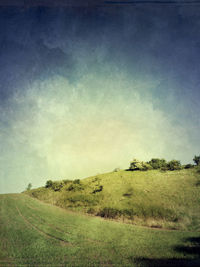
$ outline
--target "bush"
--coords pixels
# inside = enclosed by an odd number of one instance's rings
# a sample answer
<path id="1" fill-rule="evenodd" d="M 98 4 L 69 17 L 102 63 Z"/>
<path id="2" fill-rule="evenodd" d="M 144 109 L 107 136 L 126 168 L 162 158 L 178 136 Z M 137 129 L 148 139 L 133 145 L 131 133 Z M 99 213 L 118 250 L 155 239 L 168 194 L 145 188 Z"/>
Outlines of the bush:
<path id="1" fill-rule="evenodd" d="M 71 183 L 67 189 L 69 191 L 77 191 L 84 190 L 84 188 L 82 184 L 80 183 L 75 183 L 77 182 L 74 183 L 73 181 L 72 185 Z"/>
<path id="2" fill-rule="evenodd" d="M 72 182 L 72 180 L 65 179 L 63 180 L 62 180 L 65 185 Z"/>
<path id="3" fill-rule="evenodd" d="M 172 171 L 175 170 L 180 170 L 181 169 L 181 165 L 180 161 L 176 160 L 171 160 L 171 161 L 167 163 L 167 169 Z"/>
<path id="4" fill-rule="evenodd" d="M 183 167 L 186 169 L 193 168 L 195 166 L 191 164 L 187 164 Z"/>
<path id="5" fill-rule="evenodd" d="M 101 192 L 103 190 L 103 186 L 101 185 L 98 186 L 94 189 L 92 193 L 94 194 L 98 192 Z"/>
<path id="6" fill-rule="evenodd" d="M 104 208 L 97 213 L 97 215 L 105 218 L 115 218 L 121 215 L 121 211 L 115 208 L 106 207 Z"/>
<path id="7" fill-rule="evenodd" d="M 52 180 L 48 180 L 46 183 L 45 187 L 47 188 L 51 188 L 53 184 L 53 181 Z"/>
<path id="8" fill-rule="evenodd" d="M 72 182 L 75 184 L 80 184 L 80 179 L 76 179 Z"/>
<path id="9" fill-rule="evenodd" d="M 132 159 L 134 160 L 130 163 L 130 168 L 128 169 L 133 170 L 140 170 L 142 167 L 142 162 L 136 159 Z"/>
<path id="10" fill-rule="evenodd" d="M 151 165 L 153 169 L 159 169 L 165 167 L 166 167 L 167 163 L 165 159 L 153 158 L 147 163 Z"/>
<path id="11" fill-rule="evenodd" d="M 136 159 L 134 159 L 130 164 L 130 166 L 129 170 L 133 171 L 138 170 L 145 171 L 151 169 L 152 169 L 151 165 L 147 163 L 140 161 Z"/>
<path id="12" fill-rule="evenodd" d="M 196 156 L 195 154 L 193 161 L 194 161 L 196 165 L 200 165 L 200 156 Z"/>
<path id="13" fill-rule="evenodd" d="M 142 162 L 142 168 L 139 170 L 145 171 L 153 169 L 151 168 L 153 167 L 149 164 L 144 162 Z"/>
<path id="14" fill-rule="evenodd" d="M 60 191 L 63 186 L 64 186 L 64 182 L 62 181 L 55 181 L 54 183 L 53 181 L 51 188 L 55 191 Z"/>
<path id="15" fill-rule="evenodd" d="M 72 181 L 72 182 L 66 190 L 71 191 L 77 191 L 84 190 L 84 187 L 80 180 L 81 179 L 76 179 Z"/>
<path id="16" fill-rule="evenodd" d="M 87 211 L 88 214 L 95 214 L 96 212 L 94 208 L 90 207 Z"/>
<path id="17" fill-rule="evenodd" d="M 132 208 L 130 209 L 124 209 L 121 211 L 122 215 L 130 219 L 133 219 L 135 217 L 133 216 L 137 214 L 135 212 Z"/>
<path id="18" fill-rule="evenodd" d="M 139 216 L 138 217 L 147 219 L 148 218 L 160 219 L 164 219 L 168 221 L 174 221 L 178 220 L 177 214 L 173 210 L 166 208 L 163 207 L 158 205 L 149 204 L 148 206 L 143 206 L 141 205 L 135 206 L 134 211 L 135 211 L 135 215 Z"/>

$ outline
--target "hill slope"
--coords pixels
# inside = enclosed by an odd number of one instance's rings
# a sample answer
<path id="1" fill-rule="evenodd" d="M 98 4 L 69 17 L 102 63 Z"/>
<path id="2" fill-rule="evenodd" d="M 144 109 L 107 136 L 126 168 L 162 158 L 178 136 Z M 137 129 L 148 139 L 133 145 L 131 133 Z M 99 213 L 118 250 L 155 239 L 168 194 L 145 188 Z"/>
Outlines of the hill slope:
<path id="1" fill-rule="evenodd" d="M 80 181 L 74 181 L 57 182 L 57 187 L 41 188 L 25 191 L 29 195 L 35 197 L 43 201 L 65 208 L 86 212 L 104 217 L 108 217 L 133 223 L 143 225 L 154 227 L 161 227 L 173 229 L 177 229 L 200 230 L 200 188 L 199 183 L 200 177 L 195 168 L 191 169 L 186 169 L 178 171 L 171 171 L 161 172 L 160 170 L 138 171 L 120 171 L 98 175 L 84 179 Z"/>
<path id="2" fill-rule="evenodd" d="M 13 194 L 9 195 L 0 195 L 0 266 L 4 267 L 9 266 L 60 266 L 95 267 L 126 266 L 149 267 L 157 266 L 184 267 L 199 266 L 200 252 L 199 254 L 200 244 L 199 233 L 195 232 L 175 231 L 168 231 L 157 229 L 150 229 L 111 221 L 107 221 L 100 218 L 87 216 L 64 210 L 29 197 L 24 194 Z"/>

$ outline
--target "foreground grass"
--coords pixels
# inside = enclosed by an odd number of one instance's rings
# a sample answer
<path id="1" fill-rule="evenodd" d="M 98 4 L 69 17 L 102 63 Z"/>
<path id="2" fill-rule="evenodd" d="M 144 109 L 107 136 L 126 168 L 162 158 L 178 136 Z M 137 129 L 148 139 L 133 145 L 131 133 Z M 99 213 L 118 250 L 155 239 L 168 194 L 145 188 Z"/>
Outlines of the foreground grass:
<path id="1" fill-rule="evenodd" d="M 200 175 L 195 168 L 190 169 L 185 169 L 178 171 L 171 171 L 161 172 L 160 170 L 140 171 L 120 171 L 98 175 L 81 180 L 79 185 L 70 182 L 64 185 L 60 190 L 55 192 L 52 188 L 40 188 L 28 191 L 26 193 L 41 200 L 64 208 L 91 213 L 97 215 L 107 216 L 104 211 L 110 209 L 113 214 L 107 215 L 116 218 L 114 219 L 130 222 L 139 225 L 171 229 L 188 230 L 192 230 L 196 231 L 200 230 L 200 188 L 199 183 L 200 179 Z"/>
<path id="2" fill-rule="evenodd" d="M 43 203 L 24 194 L 14 194 L 10 195 L 0 195 L 0 266 L 107 266 L 177 266 L 200 266 L 200 243 L 199 232 L 179 231 L 174 231 L 145 228 L 127 224 L 111 221 L 107 221 L 98 217 L 87 216 L 75 213 L 47 204 Z"/>

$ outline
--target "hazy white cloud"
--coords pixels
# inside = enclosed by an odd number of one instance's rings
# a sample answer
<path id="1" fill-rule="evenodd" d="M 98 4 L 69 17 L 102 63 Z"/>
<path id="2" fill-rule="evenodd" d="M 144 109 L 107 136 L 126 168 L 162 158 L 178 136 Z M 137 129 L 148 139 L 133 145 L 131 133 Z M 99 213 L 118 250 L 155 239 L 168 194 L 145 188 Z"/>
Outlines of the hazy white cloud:
<path id="1" fill-rule="evenodd" d="M 104 76 L 93 73 L 83 77 L 77 84 L 70 84 L 67 79 L 58 76 L 42 81 L 38 81 L 30 85 L 26 92 L 14 96 L 12 100 L 12 106 L 15 111 L 7 114 L 9 123 L 7 127 L 7 133 L 0 135 L 1 142 L 4 148 L 4 152 L 1 156 L 1 189 L 9 191 L 23 190 L 25 185 L 30 181 L 36 186 L 43 185 L 47 179 L 72 178 L 81 178 L 101 172 L 111 171 L 116 167 L 127 168 L 131 159 L 135 157 L 145 160 L 155 157 L 176 158 L 183 159 L 182 154 L 189 145 L 187 134 L 180 126 L 175 127 L 161 110 L 154 109 L 150 96 L 143 98 L 139 91 L 145 91 L 157 83 L 152 81 L 128 80 L 124 74 L 120 73 Z M 10 181 L 5 185 L 4 178 Z"/>

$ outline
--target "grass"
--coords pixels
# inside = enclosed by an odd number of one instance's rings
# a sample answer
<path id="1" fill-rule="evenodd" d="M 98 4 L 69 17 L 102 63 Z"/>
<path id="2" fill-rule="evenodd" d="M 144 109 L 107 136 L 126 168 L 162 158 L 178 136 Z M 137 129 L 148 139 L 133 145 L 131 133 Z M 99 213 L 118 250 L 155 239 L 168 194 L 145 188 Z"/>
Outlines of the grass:
<path id="1" fill-rule="evenodd" d="M 64 210 L 58 207 L 39 201 L 24 194 L 10 194 L 8 195 L 0 195 L 0 266 L 83 266 L 166 266 L 200 266 L 200 243 L 199 232 L 195 231 L 175 231 L 154 229 L 136 226 L 119 222 L 105 220 L 102 218 L 81 214 L 70 211 Z"/>
<path id="2" fill-rule="evenodd" d="M 195 168 L 163 172 L 159 170 L 139 171 L 119 171 L 98 175 L 81 180 L 79 184 L 74 184 L 73 181 L 66 183 L 59 191 L 55 191 L 50 188 L 39 188 L 25 192 L 29 195 L 37 198 L 48 203 L 53 204 L 68 209 L 85 212 L 92 214 L 111 218 L 138 225 L 171 229 L 188 230 L 192 230 L 196 231 L 200 230 L 200 187 L 199 185 L 200 175 Z"/>

